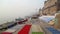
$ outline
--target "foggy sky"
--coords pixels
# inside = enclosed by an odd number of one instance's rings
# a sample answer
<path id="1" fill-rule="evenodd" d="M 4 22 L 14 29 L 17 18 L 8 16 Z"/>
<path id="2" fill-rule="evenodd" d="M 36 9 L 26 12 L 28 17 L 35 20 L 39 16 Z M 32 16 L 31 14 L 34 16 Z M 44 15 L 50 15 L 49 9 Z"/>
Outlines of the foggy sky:
<path id="1" fill-rule="evenodd" d="M 28 16 L 28 15 L 36 13 L 38 10 L 38 9 L 43 7 L 43 4 L 44 0 L 0 0 L 0 23 L 8 21 L 11 21 L 18 17 L 21 17 Z"/>

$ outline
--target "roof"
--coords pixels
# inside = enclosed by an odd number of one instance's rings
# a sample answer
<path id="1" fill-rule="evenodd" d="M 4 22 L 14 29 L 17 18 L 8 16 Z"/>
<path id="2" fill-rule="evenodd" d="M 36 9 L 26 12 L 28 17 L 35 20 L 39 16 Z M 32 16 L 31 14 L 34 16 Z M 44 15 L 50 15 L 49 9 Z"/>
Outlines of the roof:
<path id="1" fill-rule="evenodd" d="M 42 16 L 40 17 L 38 18 L 44 21 L 47 22 L 48 22 L 56 17 L 54 16 Z"/>

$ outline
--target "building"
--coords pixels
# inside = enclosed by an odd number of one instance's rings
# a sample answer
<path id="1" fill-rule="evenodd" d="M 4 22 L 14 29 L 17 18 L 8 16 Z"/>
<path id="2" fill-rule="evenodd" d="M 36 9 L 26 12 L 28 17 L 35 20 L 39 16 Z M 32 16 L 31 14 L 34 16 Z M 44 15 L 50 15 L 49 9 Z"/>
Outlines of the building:
<path id="1" fill-rule="evenodd" d="M 42 13 L 42 9 L 39 9 L 39 13 L 41 17 L 43 14 Z"/>
<path id="2" fill-rule="evenodd" d="M 56 15 L 55 20 L 54 28 L 56 29 L 60 29 L 60 13 L 56 13 L 55 17 Z"/>
<path id="3" fill-rule="evenodd" d="M 60 0 L 48 0 L 44 2 L 44 6 L 42 10 L 43 11 L 43 15 L 55 15 L 55 13 L 57 13 L 60 9 Z"/>

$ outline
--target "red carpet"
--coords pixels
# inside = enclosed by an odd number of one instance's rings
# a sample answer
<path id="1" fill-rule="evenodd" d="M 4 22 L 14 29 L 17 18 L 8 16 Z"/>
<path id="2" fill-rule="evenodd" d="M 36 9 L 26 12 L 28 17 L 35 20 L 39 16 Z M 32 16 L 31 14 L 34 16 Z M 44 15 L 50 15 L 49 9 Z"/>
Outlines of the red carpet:
<path id="1" fill-rule="evenodd" d="M 29 33 L 31 26 L 32 25 L 25 25 L 22 29 L 22 30 L 17 33 L 19 34 L 29 34 Z"/>

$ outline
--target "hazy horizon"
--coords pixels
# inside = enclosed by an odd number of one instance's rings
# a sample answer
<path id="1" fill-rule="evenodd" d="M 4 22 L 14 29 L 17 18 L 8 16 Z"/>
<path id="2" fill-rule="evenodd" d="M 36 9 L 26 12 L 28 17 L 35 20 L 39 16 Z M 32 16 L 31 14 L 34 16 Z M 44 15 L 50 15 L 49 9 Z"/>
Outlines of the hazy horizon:
<path id="1" fill-rule="evenodd" d="M 35 13 L 38 12 L 39 8 L 41 8 L 45 5 L 43 4 L 45 0 L 0 0 L 0 23 L 8 21 L 11 21 L 18 17 L 24 17 Z"/>

